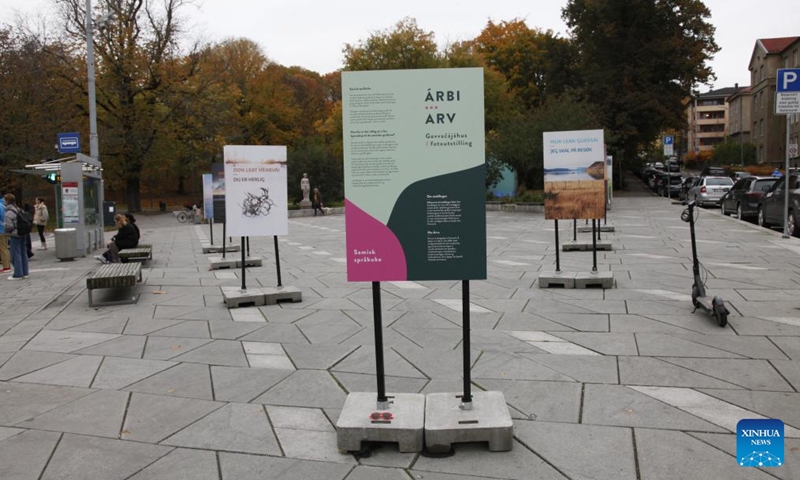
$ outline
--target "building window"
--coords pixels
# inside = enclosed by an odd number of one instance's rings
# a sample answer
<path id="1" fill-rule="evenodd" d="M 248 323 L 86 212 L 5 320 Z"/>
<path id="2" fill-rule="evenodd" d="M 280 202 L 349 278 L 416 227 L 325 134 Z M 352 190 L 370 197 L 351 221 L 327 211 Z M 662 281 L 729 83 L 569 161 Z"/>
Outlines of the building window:
<path id="1" fill-rule="evenodd" d="M 762 118 L 759 122 L 759 136 L 763 137 L 764 135 L 764 121 Z"/>

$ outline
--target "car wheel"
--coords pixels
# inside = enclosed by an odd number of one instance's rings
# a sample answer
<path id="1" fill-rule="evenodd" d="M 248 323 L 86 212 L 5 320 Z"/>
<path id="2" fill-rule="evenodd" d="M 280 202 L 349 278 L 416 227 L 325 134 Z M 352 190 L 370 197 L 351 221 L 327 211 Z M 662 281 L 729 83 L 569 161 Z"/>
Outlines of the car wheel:
<path id="1" fill-rule="evenodd" d="M 769 223 L 767 222 L 765 218 L 765 214 L 764 210 L 762 206 L 758 206 L 758 225 L 765 228 L 769 228 Z"/>
<path id="2" fill-rule="evenodd" d="M 799 232 L 797 227 L 795 215 L 794 211 L 790 211 L 788 215 L 787 226 L 788 224 L 788 235 L 797 237 Z"/>
<path id="3" fill-rule="evenodd" d="M 725 208 L 725 203 L 724 199 L 721 203 L 721 213 L 725 216 L 730 216 L 731 212 L 727 211 L 726 206 Z"/>
<path id="4" fill-rule="evenodd" d="M 744 219 L 742 207 L 740 202 L 737 205 L 737 215 L 740 220 L 742 220 Z"/>

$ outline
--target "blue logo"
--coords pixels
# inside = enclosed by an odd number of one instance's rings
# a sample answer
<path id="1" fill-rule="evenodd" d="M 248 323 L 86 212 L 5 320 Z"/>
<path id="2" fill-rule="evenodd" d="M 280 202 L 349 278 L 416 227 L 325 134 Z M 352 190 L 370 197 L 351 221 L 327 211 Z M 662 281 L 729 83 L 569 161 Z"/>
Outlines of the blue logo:
<path id="1" fill-rule="evenodd" d="M 743 419 L 737 423 L 737 461 L 741 467 L 781 467 L 784 462 L 784 425 L 781 420 L 773 419 Z"/>
<path id="2" fill-rule="evenodd" d="M 673 145 L 674 143 L 674 137 L 672 136 L 665 136 L 663 140 L 663 144 L 666 145 Z"/>
<path id="3" fill-rule="evenodd" d="M 81 153 L 80 137 L 78 133 L 74 132 L 69 133 L 60 133 L 57 135 L 58 141 L 58 149 L 59 153 Z"/>

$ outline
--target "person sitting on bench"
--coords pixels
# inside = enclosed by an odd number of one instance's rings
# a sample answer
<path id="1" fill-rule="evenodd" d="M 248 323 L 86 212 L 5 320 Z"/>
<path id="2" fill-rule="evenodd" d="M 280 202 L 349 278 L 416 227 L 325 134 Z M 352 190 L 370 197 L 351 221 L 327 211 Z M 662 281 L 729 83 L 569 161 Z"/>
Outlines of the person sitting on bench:
<path id="1" fill-rule="evenodd" d="M 118 228 L 118 232 L 107 245 L 108 250 L 101 255 L 94 257 L 103 263 L 121 263 L 119 255 L 119 250 L 130 248 L 135 248 L 138 244 L 138 238 L 137 231 L 133 224 L 129 224 L 125 215 L 117 213 L 114 217 L 115 223 Z"/>

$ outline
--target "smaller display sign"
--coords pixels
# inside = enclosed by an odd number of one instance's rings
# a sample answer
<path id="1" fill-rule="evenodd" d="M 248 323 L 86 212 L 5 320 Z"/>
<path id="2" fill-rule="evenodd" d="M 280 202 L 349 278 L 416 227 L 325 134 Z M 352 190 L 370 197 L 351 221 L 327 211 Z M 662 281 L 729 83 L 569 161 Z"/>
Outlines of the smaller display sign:
<path id="1" fill-rule="evenodd" d="M 202 174 L 203 194 L 203 217 L 207 220 L 213 219 L 214 215 L 213 189 L 212 182 L 212 174 Z"/>
<path id="2" fill-rule="evenodd" d="M 63 224 L 78 224 L 80 220 L 79 186 L 78 182 L 63 182 L 61 185 L 62 210 Z"/>

